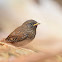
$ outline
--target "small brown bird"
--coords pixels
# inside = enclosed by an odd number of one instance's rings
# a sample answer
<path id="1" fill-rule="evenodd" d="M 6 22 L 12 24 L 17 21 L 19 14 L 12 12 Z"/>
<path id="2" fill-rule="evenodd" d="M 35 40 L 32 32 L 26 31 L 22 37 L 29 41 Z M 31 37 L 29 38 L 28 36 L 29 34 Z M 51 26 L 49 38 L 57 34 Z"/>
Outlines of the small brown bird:
<path id="1" fill-rule="evenodd" d="M 5 39 L 7 43 L 10 43 L 15 46 L 21 46 L 25 45 L 29 43 L 35 38 L 37 25 L 40 23 L 38 23 L 34 20 L 29 20 L 25 22 L 24 22 L 21 26 L 17 28 Z"/>

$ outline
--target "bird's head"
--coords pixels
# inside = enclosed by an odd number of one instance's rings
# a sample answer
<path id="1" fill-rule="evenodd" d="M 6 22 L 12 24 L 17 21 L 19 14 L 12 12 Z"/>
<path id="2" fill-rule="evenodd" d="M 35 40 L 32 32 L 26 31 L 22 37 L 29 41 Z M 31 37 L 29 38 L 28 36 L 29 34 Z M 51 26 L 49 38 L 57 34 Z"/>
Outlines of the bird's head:
<path id="1" fill-rule="evenodd" d="M 28 20 L 22 24 L 28 27 L 26 28 L 34 29 L 38 28 L 36 27 L 41 23 L 36 22 L 38 21 L 32 20 Z"/>

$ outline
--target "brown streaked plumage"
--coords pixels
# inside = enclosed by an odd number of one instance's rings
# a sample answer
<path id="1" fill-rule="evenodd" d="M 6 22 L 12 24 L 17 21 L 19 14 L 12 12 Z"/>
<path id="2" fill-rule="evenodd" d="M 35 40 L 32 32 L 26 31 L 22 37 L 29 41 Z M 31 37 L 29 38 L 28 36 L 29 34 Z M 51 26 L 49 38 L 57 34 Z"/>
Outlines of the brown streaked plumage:
<path id="1" fill-rule="evenodd" d="M 22 46 L 29 43 L 30 42 L 34 39 L 36 34 L 36 30 L 38 23 L 34 20 L 29 20 L 25 22 L 21 25 L 21 26 L 17 28 L 5 39 L 7 43 L 11 43 L 13 45 L 18 46 Z"/>

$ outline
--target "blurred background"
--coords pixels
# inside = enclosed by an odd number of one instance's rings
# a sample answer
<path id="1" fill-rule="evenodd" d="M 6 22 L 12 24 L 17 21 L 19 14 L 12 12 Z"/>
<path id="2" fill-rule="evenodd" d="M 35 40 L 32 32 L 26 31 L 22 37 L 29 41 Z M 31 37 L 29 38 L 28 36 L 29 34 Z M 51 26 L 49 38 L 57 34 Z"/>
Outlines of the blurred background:
<path id="1" fill-rule="evenodd" d="M 36 37 L 34 40 L 46 39 L 50 37 L 51 37 L 50 40 L 52 37 L 55 38 L 60 39 L 58 38 L 62 39 L 62 0 L 0 0 L 0 40 L 7 37 L 14 29 L 21 25 L 23 25 L 21 24 L 27 20 L 32 19 L 33 19 L 40 23 L 39 27 L 38 25 Z M 33 47 L 39 45 L 41 46 L 41 43 L 39 41 L 35 42 L 37 41 L 33 41 L 31 44 Z M 55 62 L 54 59 L 50 62 L 54 62 L 53 61 Z"/>
<path id="2" fill-rule="evenodd" d="M 62 38 L 62 33 L 61 35 L 62 29 L 62 0 L 0 0 L 0 39 L 7 37 L 9 34 L 10 33 L 17 27 L 19 26 L 24 22 L 29 19 L 33 19 L 39 22 L 40 23 L 41 23 L 38 28 L 37 33 L 37 38 L 39 38 L 39 39 L 47 36 L 49 35 L 47 34 L 52 35 L 52 33 L 54 33 L 53 36 L 54 34 L 56 35 L 60 34 Z M 56 32 L 58 34 L 55 34 Z"/>
<path id="3" fill-rule="evenodd" d="M 41 37 L 40 33 L 43 35 L 41 36 L 43 36 L 45 32 L 44 32 L 41 33 L 42 32 L 40 31 L 45 31 L 45 29 L 47 33 L 49 30 L 48 31 L 49 26 L 52 30 L 55 29 L 55 31 L 57 26 L 58 26 L 58 30 L 61 29 L 62 29 L 61 25 L 62 27 L 62 0 L 0 0 L 0 39 L 7 37 L 10 32 L 12 32 L 15 28 L 19 26 L 24 22 L 29 19 L 33 19 L 39 22 L 40 23 L 42 24 L 38 27 L 39 34 L 37 36 L 39 36 L 40 35 Z M 54 25 L 55 28 L 53 28 Z"/>

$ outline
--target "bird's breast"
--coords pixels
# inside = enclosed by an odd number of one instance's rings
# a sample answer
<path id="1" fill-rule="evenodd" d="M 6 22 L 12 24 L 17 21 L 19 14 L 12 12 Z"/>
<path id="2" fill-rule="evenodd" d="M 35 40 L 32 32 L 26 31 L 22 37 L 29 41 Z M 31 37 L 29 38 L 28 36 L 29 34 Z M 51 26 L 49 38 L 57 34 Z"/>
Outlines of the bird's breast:
<path id="1" fill-rule="evenodd" d="M 35 38 L 36 32 L 37 31 L 32 30 L 28 31 L 29 35 L 28 33 L 28 38 L 32 40 Z"/>

